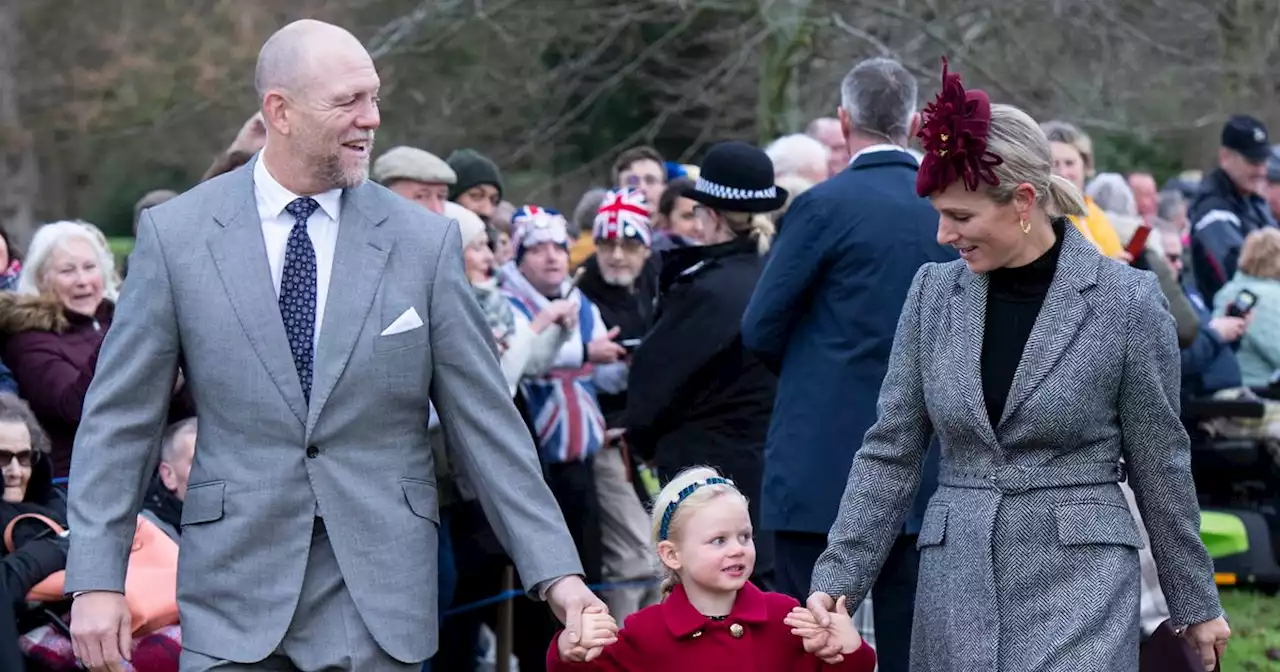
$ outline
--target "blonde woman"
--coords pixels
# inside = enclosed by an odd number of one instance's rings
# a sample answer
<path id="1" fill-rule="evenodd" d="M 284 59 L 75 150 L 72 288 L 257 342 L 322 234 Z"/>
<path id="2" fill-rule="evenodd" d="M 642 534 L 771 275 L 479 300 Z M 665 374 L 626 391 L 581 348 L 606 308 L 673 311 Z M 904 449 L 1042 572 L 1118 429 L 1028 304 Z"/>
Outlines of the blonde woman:
<path id="1" fill-rule="evenodd" d="M 1074 125 L 1061 121 L 1049 121 L 1040 126 L 1050 142 L 1053 159 L 1053 173 L 1070 181 L 1078 193 L 1084 194 L 1086 180 L 1095 174 L 1091 138 Z M 1086 196 L 1084 200 L 1085 212 L 1079 215 L 1074 215 L 1069 218 L 1082 235 L 1106 256 L 1127 262 L 1131 261 L 1107 215 L 1092 199 Z"/>
<path id="2" fill-rule="evenodd" d="M 920 482 L 922 463 L 933 435 L 942 446 L 938 489 L 929 502 L 918 539 L 921 554 L 911 653 L 911 668 L 933 672 L 1048 672 L 1052 670 L 1137 670 L 1139 645 L 1139 532 L 1119 485 L 1128 476 L 1146 524 L 1173 623 L 1195 647 L 1210 670 L 1229 638 L 1209 558 L 1199 536 L 1199 513 L 1190 469 L 1189 439 L 1179 419 L 1179 353 L 1173 323 L 1153 276 L 1103 258 L 1064 217 L 1085 212 L 1076 186 L 1053 173 L 1050 143 L 1032 118 L 1012 106 L 990 104 L 984 92 L 969 90 L 944 69 L 942 94 L 924 112 L 920 135 L 926 155 L 917 177 L 917 193 L 929 197 L 939 214 L 938 241 L 959 249 L 961 261 L 924 265 L 917 274 L 902 312 L 880 398 L 877 423 L 867 432 L 855 457 L 828 547 L 816 565 L 809 606 L 821 621 L 841 595 L 859 601 L 873 584 Z"/>
<path id="3" fill-rule="evenodd" d="M 1266 228 L 1249 234 L 1245 239 L 1236 274 L 1213 298 L 1216 316 L 1225 315 L 1228 308 L 1246 291 L 1257 298 L 1249 315 L 1248 326 L 1240 340 L 1237 355 L 1243 384 L 1250 388 L 1266 387 L 1280 371 L 1280 229 Z"/>
<path id="4" fill-rule="evenodd" d="M 767 215 L 785 204 L 788 193 L 775 185 L 773 164 L 763 151 L 742 142 L 724 142 L 712 148 L 703 162 L 701 176 L 683 195 L 695 201 L 705 245 L 666 251 L 659 286 L 658 314 L 654 325 L 633 357 L 628 385 L 627 436 L 632 450 L 654 464 L 664 483 L 688 466 L 714 463 L 735 481 L 751 503 L 751 522 L 758 527 L 765 437 L 768 430 L 777 380 L 758 358 L 742 346 L 740 322 L 763 268 L 774 228 Z M 755 572 L 772 570 L 772 548 L 766 541 L 760 544 L 761 556 Z"/>

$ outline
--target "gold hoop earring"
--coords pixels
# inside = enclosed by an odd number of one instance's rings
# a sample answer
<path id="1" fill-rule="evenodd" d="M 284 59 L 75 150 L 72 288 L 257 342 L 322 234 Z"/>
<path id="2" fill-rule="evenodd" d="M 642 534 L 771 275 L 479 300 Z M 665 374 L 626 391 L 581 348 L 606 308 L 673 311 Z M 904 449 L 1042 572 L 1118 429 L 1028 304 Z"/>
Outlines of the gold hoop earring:
<path id="1" fill-rule="evenodd" d="M 1029 233 L 1031 228 L 1031 224 L 1029 219 L 1022 219 L 1020 222 L 1020 227 L 1024 235 Z"/>

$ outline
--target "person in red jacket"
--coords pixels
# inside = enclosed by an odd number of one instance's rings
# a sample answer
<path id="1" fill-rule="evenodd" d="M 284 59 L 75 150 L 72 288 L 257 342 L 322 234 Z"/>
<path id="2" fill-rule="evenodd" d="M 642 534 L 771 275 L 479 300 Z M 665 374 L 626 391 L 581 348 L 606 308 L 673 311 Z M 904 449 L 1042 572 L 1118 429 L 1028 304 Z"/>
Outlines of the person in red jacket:
<path id="1" fill-rule="evenodd" d="M 793 597 L 762 591 L 748 581 L 756 556 L 746 499 L 730 480 L 721 477 L 715 470 L 701 467 L 685 470 L 665 486 L 654 505 L 653 535 L 664 569 L 663 602 L 646 608 L 628 617 L 622 630 L 602 608 L 584 614 L 580 633 L 561 631 L 549 646 L 547 665 L 548 672 L 628 672 L 653 669 L 668 672 L 719 670 L 786 670 L 794 672 L 825 669 L 870 672 L 875 668 L 875 652 L 859 638 L 846 609 L 841 608 L 826 628 L 821 628 Z M 831 637 L 840 644 L 839 653 L 826 660 L 806 652 L 826 645 Z"/>

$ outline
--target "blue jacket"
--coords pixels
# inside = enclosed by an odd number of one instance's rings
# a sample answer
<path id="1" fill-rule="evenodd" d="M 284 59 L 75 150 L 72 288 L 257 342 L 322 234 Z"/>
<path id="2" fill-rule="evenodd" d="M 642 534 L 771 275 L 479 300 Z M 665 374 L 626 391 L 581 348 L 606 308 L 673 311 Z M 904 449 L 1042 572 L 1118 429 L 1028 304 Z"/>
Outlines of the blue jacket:
<path id="1" fill-rule="evenodd" d="M 1185 290 L 1200 321 L 1199 335 L 1191 345 L 1181 350 L 1182 373 L 1181 378 L 1182 395 L 1187 398 L 1207 397 L 1221 390 L 1240 387 L 1242 383 L 1241 371 L 1235 353 L 1230 344 L 1224 342 L 1210 326 L 1212 315 L 1209 307 L 1196 289 L 1188 286 Z"/>
<path id="2" fill-rule="evenodd" d="M 764 529 L 826 534 L 835 520 L 854 454 L 877 417 L 876 407 L 900 313 L 915 274 L 922 263 L 954 261 L 955 251 L 936 242 L 938 215 L 927 200 L 915 195 L 917 162 L 904 151 L 881 151 L 863 154 L 848 169 L 798 197 L 784 219 L 766 267 L 743 319 L 742 342 L 781 374 L 766 446 L 762 517 Z M 905 526 L 906 533 L 917 532 L 926 501 L 936 487 L 937 447 L 926 461 L 921 488 Z"/>

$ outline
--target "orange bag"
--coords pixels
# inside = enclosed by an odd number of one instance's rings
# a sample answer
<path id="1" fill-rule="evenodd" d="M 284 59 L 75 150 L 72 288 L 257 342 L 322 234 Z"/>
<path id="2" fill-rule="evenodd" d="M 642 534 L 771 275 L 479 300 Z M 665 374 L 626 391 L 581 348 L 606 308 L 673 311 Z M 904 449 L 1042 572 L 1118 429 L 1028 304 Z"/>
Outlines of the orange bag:
<path id="1" fill-rule="evenodd" d="M 149 520 L 139 516 L 129 559 L 125 585 L 125 596 L 131 612 L 133 635 L 140 636 L 179 622 L 176 593 L 178 545 Z M 65 571 L 58 571 L 47 577 L 31 589 L 27 596 L 29 602 L 55 602 L 64 600 Z M 4 544 L 9 553 L 14 551 L 13 534 L 15 524 L 24 519 L 39 520 L 60 535 L 67 533 L 57 522 L 41 514 L 27 513 L 15 517 L 4 529 Z"/>

